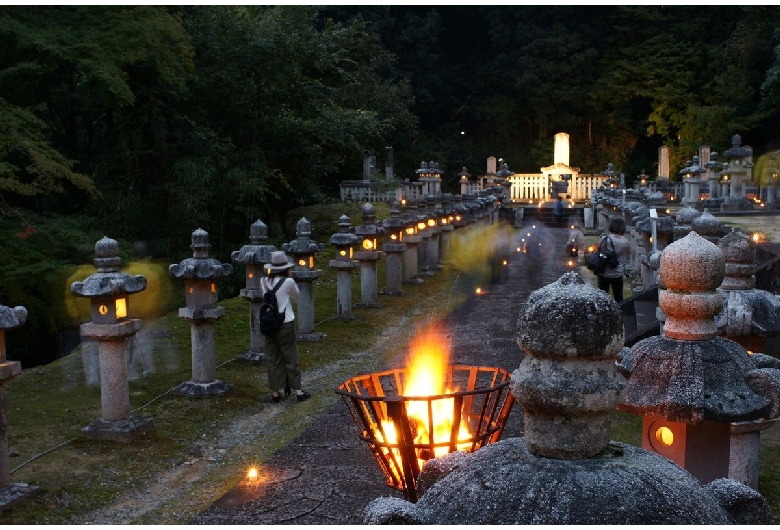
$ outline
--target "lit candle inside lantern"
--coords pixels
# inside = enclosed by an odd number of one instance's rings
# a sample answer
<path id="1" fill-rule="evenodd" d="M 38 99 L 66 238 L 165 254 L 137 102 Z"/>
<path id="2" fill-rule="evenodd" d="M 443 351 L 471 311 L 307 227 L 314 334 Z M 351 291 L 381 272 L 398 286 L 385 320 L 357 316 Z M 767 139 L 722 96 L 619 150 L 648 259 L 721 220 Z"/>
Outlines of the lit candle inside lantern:
<path id="1" fill-rule="evenodd" d="M 127 307 L 126 298 L 120 298 L 116 300 L 115 310 L 116 312 L 116 318 L 119 319 L 127 317 Z"/>

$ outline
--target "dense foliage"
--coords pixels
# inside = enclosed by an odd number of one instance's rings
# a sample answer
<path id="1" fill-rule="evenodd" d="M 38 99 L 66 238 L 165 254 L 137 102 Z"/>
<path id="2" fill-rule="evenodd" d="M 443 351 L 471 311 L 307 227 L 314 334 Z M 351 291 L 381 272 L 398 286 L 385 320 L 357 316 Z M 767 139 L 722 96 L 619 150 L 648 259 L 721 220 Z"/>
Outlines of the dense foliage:
<path id="1" fill-rule="evenodd" d="M 293 208 L 335 199 L 340 179 L 359 178 L 365 153 L 375 153 L 381 169 L 386 146 L 394 147 L 396 176 L 412 177 L 421 160 L 437 160 L 444 170 L 444 191 L 456 191 L 457 174 L 464 165 L 478 175 L 488 156 L 504 157 L 514 172 L 534 172 L 551 162 L 554 133 L 570 133 L 572 163 L 585 172 L 599 172 L 609 161 L 630 177 L 645 170 L 652 175 L 659 145 L 671 147 L 673 175 L 702 143 L 722 152 L 736 133 L 759 154 L 777 149 L 780 88 L 780 9 L 776 6 L 63 6 L 0 6 L 0 272 L 0 303 L 37 308 L 24 332 L 22 357 L 46 358 L 52 347 L 53 331 L 63 326 L 49 284 L 65 270 L 90 260 L 89 245 L 104 234 L 124 242 L 144 241 L 145 254 L 175 262 L 189 255 L 190 232 L 199 227 L 209 231 L 213 256 L 223 261 L 246 241 L 249 225 L 259 217 L 269 225 L 273 244 L 294 238 Z"/>

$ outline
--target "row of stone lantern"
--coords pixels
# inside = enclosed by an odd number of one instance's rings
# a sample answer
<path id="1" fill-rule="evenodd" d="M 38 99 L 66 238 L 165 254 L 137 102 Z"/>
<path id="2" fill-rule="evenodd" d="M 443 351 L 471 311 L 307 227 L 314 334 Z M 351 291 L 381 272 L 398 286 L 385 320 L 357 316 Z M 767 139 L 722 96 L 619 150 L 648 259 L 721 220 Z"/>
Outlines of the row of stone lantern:
<path id="1" fill-rule="evenodd" d="M 331 237 L 330 243 L 336 247 L 336 255 L 329 265 L 337 271 L 337 318 L 352 319 L 351 271 L 361 265 L 361 307 L 377 307 L 377 261 L 388 254 L 388 287 L 381 294 L 401 295 L 401 253 L 407 254 L 406 268 L 417 276 L 419 255 L 408 251 L 426 240 L 424 269 L 437 269 L 446 244 L 445 237 L 455 226 L 463 225 L 468 207 L 461 204 L 452 205 L 449 195 L 443 201 L 447 205 L 441 210 L 435 209 L 435 198 L 427 200 L 429 213 L 410 213 L 404 218 L 397 203 L 393 205 L 391 218 L 381 226 L 377 225 L 374 207 L 368 203 L 362 208 L 363 224 L 353 228 L 346 214 L 339 219 L 339 231 Z M 132 276 L 119 270 L 120 261 L 118 241 L 105 237 L 95 244 L 95 264 L 97 271 L 83 281 L 71 284 L 72 295 L 91 299 L 91 320 L 81 326 L 81 336 L 98 341 L 101 387 L 101 418 L 81 430 L 86 437 L 127 443 L 153 428 L 153 419 L 130 415 L 126 341 L 141 329 L 141 319 L 129 318 L 129 295 L 146 289 L 147 281 L 143 275 Z M 214 323 L 225 314 L 225 308 L 218 305 L 217 281 L 232 274 L 233 265 L 209 257 L 208 232 L 199 228 L 192 233 L 191 244 L 193 256 L 169 267 L 169 277 L 185 281 L 185 307 L 179 308 L 179 316 L 191 324 L 192 378 L 173 389 L 175 394 L 193 397 L 209 397 L 223 395 L 233 386 L 216 379 Z M 246 270 L 246 286 L 239 294 L 250 302 L 250 349 L 237 359 L 258 362 L 264 360 L 265 341 L 259 330 L 260 280 L 268 272 L 264 269 L 276 247 L 266 244 L 268 227 L 258 219 L 250 228 L 250 242 L 231 254 L 233 262 L 244 265 Z M 322 275 L 322 271 L 315 268 L 314 255 L 324 250 L 324 245 L 311 240 L 311 223 L 303 217 L 297 224 L 297 238 L 281 247 L 294 258 L 293 277 L 299 285 L 298 312 L 298 339 L 303 340 L 320 340 L 323 335 L 314 331 L 313 281 Z M 5 363 L 3 338 L 0 332 L 0 385 L 18 373 L 18 363 Z M 379 251 L 379 239 L 386 236 L 389 242 L 385 251 Z M 0 479 L 3 478 L 3 443 L 0 439 Z M 353 248 L 358 243 L 362 246 L 356 253 Z"/>

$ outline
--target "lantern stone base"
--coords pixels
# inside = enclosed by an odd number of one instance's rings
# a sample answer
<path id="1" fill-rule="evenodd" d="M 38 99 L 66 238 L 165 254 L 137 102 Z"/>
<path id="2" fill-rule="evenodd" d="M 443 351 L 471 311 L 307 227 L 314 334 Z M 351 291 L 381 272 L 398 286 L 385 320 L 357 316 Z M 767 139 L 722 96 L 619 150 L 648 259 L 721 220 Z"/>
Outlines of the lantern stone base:
<path id="1" fill-rule="evenodd" d="M 295 336 L 297 340 L 303 342 L 319 342 L 322 338 L 326 337 L 326 333 L 315 332 L 310 333 L 299 333 Z"/>
<path id="2" fill-rule="evenodd" d="M 80 336 L 100 341 L 110 341 L 128 337 L 138 332 L 142 326 L 142 321 L 139 319 L 130 319 L 119 322 L 110 324 L 98 324 L 91 322 L 85 323 L 80 326 Z"/>
<path id="3" fill-rule="evenodd" d="M 82 435 L 92 440 L 109 441 L 113 441 L 123 443 L 128 443 L 134 440 L 141 435 L 153 430 L 155 421 L 151 418 L 143 418 L 136 416 L 132 416 L 128 419 L 112 421 L 100 419 L 94 421 L 81 430 Z"/>
<path id="4" fill-rule="evenodd" d="M 215 306 L 217 307 L 205 308 L 201 308 L 187 307 L 179 308 L 178 316 L 181 318 L 194 323 L 213 322 L 225 315 L 225 308 L 221 306 Z"/>
<path id="5" fill-rule="evenodd" d="M 17 376 L 21 373 L 21 363 L 18 361 L 2 361 L 0 364 L 0 385 L 8 381 Z"/>
<path id="6" fill-rule="evenodd" d="M 359 302 L 354 304 L 353 305 L 354 308 L 378 308 L 382 306 L 379 303 L 375 302 Z"/>
<path id="7" fill-rule="evenodd" d="M 39 486 L 34 486 L 21 482 L 19 483 L 12 483 L 5 487 L 0 489 L 0 509 L 6 508 L 18 501 L 37 491 Z"/>
<path id="8" fill-rule="evenodd" d="M 213 397 L 223 395 L 231 390 L 233 385 L 217 380 L 207 383 L 197 383 L 193 381 L 188 381 L 181 384 L 173 389 L 173 392 L 178 395 L 193 397 Z"/>
<path id="9" fill-rule="evenodd" d="M 383 289 L 378 292 L 378 294 L 382 295 L 393 296 L 404 296 L 405 292 L 403 290 L 399 289 L 395 290 L 387 289 Z"/>
<path id="10" fill-rule="evenodd" d="M 402 283 L 404 284 L 413 285 L 418 285 L 424 283 L 424 281 L 422 278 L 414 277 L 412 278 L 404 279 Z"/>
<path id="11" fill-rule="evenodd" d="M 265 356 L 264 352 L 258 352 L 248 351 L 236 356 L 235 360 L 242 363 L 251 364 L 261 364 L 265 360 Z"/>

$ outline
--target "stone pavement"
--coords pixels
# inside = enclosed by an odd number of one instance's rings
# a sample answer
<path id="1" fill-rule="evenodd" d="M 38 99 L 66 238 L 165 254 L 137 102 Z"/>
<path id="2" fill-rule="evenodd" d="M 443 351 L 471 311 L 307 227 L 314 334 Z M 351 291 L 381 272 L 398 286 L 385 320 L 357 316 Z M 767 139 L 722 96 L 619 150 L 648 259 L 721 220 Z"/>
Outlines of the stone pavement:
<path id="1" fill-rule="evenodd" d="M 189 524 L 296 524 L 361 524 L 363 508 L 380 495 L 403 498 L 401 493 L 386 486 L 384 477 L 366 443 L 359 439 L 359 430 L 343 402 L 339 401 L 322 416 L 313 421 L 308 428 L 259 467 L 260 478 L 252 483 L 244 480 Z M 568 231 L 564 228 L 547 228 L 539 226 L 536 232 L 543 232 L 533 253 L 517 253 L 513 247 L 506 266 L 500 267 L 500 274 L 483 286 L 478 278 L 461 274 L 455 287 L 471 294 L 477 286 L 482 286 L 484 293 L 469 296 L 466 302 L 452 312 L 443 323 L 452 337 L 452 363 L 500 367 L 512 372 L 519 366 L 523 355 L 516 343 L 516 325 L 520 306 L 532 291 L 555 281 L 568 270 L 565 244 Z M 503 439 L 522 435 L 522 411 L 516 403 L 505 427 Z M 400 367 L 402 358 L 398 356 L 389 368 Z M 585 277 L 590 274 L 583 266 L 578 271 Z"/>

